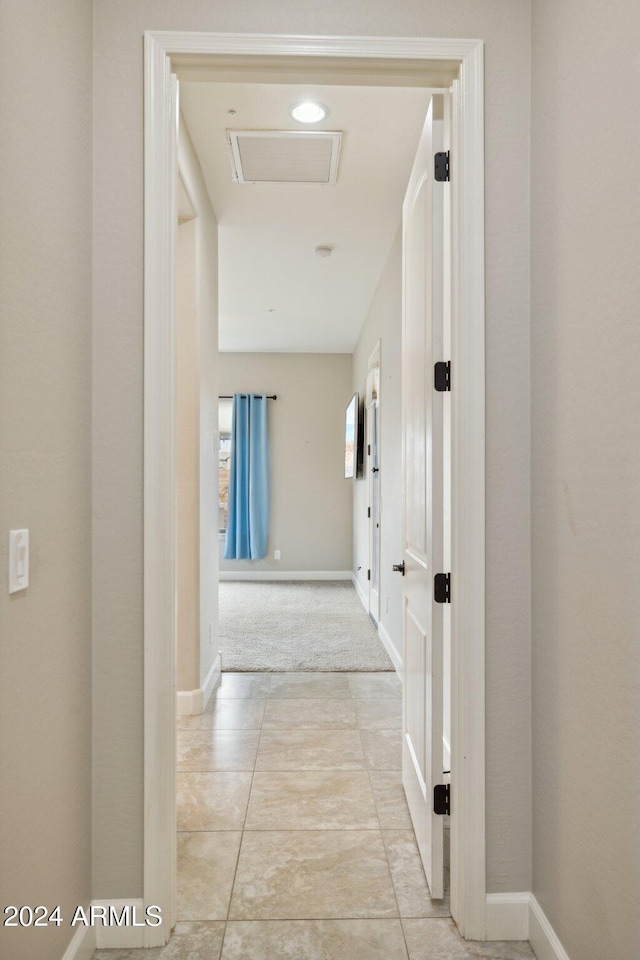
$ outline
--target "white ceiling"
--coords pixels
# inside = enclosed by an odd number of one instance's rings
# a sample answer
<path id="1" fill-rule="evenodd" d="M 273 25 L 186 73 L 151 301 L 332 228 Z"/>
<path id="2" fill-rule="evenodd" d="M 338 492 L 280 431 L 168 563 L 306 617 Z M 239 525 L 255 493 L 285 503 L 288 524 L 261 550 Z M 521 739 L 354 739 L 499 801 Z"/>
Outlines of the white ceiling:
<path id="1" fill-rule="evenodd" d="M 225 351 L 282 352 L 352 352 L 400 223 L 402 202 L 430 97 L 430 90 L 415 88 L 188 82 L 180 84 L 181 109 L 199 158 L 219 227 L 220 350 Z M 324 129 L 344 132 L 337 185 L 272 183 L 238 184 L 233 181 L 226 129 Z M 322 123 L 310 127 L 296 123 L 289 115 L 290 106 L 305 98 L 320 100 L 331 112 Z M 331 259 L 320 259 L 312 253 L 319 244 L 334 247 Z"/>

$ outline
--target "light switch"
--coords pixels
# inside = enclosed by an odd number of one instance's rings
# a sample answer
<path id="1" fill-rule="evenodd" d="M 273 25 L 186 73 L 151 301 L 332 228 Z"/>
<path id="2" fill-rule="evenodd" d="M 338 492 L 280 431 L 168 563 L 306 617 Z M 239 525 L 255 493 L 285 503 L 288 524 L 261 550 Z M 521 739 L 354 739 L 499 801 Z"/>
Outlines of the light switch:
<path id="1" fill-rule="evenodd" d="M 26 589 L 29 584 L 29 529 L 24 529 L 10 531 L 9 546 L 9 590 L 10 594 Z"/>

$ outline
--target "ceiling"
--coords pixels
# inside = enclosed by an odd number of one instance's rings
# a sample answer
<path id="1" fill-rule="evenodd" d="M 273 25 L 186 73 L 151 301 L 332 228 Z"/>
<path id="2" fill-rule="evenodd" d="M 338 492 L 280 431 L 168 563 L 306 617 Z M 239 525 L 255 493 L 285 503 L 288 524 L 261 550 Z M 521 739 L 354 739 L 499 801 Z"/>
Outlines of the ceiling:
<path id="1" fill-rule="evenodd" d="M 352 352 L 400 223 L 402 202 L 431 93 L 425 88 L 291 84 L 183 82 L 180 89 L 181 109 L 197 153 L 219 226 L 219 342 L 221 351 L 284 352 Z M 340 130 L 343 135 L 336 185 L 299 183 L 236 183 L 233 179 L 226 130 Z M 318 100 L 329 108 L 329 117 L 312 127 L 296 123 L 290 116 L 290 107 L 304 98 Z M 316 246 L 332 246 L 331 258 L 319 259 L 313 252 Z"/>

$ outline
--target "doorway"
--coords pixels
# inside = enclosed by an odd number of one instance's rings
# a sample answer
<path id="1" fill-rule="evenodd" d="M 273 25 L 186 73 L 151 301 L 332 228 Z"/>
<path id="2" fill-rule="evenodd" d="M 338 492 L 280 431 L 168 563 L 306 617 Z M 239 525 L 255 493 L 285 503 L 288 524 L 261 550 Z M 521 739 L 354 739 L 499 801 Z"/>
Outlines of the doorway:
<path id="1" fill-rule="evenodd" d="M 162 904 L 169 928 L 175 915 L 172 850 L 175 802 L 170 787 L 176 761 L 172 749 L 175 708 L 172 696 L 174 674 L 174 477 L 172 356 L 174 351 L 172 306 L 175 140 L 177 93 L 171 70 L 182 66 L 200 69 L 193 56 L 207 57 L 217 69 L 246 68 L 248 57 L 263 71 L 285 64 L 293 69 L 307 66 L 312 55 L 318 68 L 335 74 L 337 65 L 348 67 L 368 82 L 411 74 L 423 77 L 428 70 L 455 73 L 452 164 L 453 182 L 453 313 L 452 360 L 460 388 L 453 400 L 453 504 L 454 524 L 451 577 L 456 586 L 456 601 L 452 608 L 452 783 L 455 789 L 452 811 L 452 912 L 464 937 L 481 939 L 485 936 L 484 811 L 481 799 L 484 795 L 484 497 L 484 405 L 483 279 L 482 44 L 474 41 L 276 38 L 165 34 L 146 34 L 146 75 L 145 416 L 145 783 L 146 804 L 144 889 L 145 901 Z M 148 945 L 157 943 L 151 930 Z"/>

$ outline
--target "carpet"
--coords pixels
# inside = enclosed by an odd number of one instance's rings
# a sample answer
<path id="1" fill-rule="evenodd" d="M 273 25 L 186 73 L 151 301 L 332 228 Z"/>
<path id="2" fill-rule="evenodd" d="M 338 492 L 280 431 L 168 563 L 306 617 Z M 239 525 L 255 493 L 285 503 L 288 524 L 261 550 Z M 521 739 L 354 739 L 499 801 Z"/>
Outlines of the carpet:
<path id="1" fill-rule="evenodd" d="M 327 671 L 372 672 L 393 670 L 393 666 L 351 583 L 347 581 L 224 581 L 219 583 L 219 643 L 224 671 L 254 672 L 265 671 Z"/>

